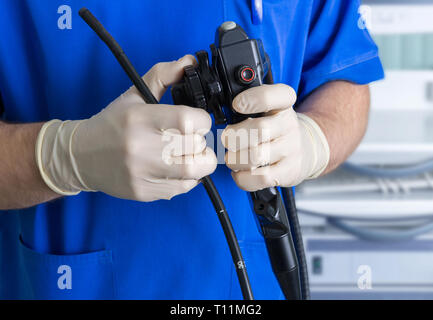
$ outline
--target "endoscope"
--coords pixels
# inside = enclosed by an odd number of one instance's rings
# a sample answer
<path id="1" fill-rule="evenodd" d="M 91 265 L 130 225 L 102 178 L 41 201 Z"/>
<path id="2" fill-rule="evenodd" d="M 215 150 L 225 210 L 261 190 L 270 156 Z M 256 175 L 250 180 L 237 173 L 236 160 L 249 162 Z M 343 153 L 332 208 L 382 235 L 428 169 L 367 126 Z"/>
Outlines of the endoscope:
<path id="1" fill-rule="evenodd" d="M 247 116 L 235 112 L 232 108 L 232 102 L 235 96 L 246 89 L 264 84 L 272 84 L 273 80 L 270 60 L 260 40 L 249 38 L 244 30 L 234 22 L 225 22 L 217 29 L 215 43 L 211 45 L 212 65 L 205 50 L 196 53 L 198 66 L 187 66 L 182 81 L 172 87 L 172 95 L 174 103 L 203 109 L 213 115 L 216 124 L 231 124 L 240 122 L 250 117 L 259 117 L 260 114 Z M 300 227 L 292 188 L 281 188 L 282 196 L 279 189 L 274 187 L 250 193 L 250 202 L 259 231 L 264 238 L 272 268 L 286 299 L 309 299 L 308 274 Z M 238 242 L 227 211 L 212 179 L 208 176 L 201 181 L 214 207 L 224 232 L 237 273 L 244 300 L 252 300 L 253 296 L 246 268 Z M 78 12 L 83 19 L 107 45 L 140 93 L 146 103 L 157 105 L 157 101 L 119 45 L 87 8 L 83 8 Z"/>

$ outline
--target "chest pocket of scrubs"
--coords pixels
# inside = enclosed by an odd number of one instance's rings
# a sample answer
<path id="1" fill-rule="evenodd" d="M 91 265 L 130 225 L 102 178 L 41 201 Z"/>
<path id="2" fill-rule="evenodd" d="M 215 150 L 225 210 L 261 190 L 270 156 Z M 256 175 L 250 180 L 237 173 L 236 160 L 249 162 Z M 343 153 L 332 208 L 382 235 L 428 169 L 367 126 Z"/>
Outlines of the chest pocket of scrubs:
<path id="1" fill-rule="evenodd" d="M 27 289 L 33 299 L 115 299 L 114 288 L 112 256 L 112 252 L 107 250 L 75 255 L 56 255 L 39 253 L 28 248 L 20 239 L 20 251 L 22 260 L 23 276 L 26 277 L 25 281 Z"/>

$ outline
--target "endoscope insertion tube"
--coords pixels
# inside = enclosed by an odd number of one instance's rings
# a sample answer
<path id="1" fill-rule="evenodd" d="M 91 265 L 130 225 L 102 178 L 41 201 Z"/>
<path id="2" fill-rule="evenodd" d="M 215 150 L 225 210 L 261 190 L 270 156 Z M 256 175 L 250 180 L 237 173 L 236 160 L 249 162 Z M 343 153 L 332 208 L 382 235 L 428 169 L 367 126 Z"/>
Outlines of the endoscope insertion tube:
<path id="1" fill-rule="evenodd" d="M 201 181 L 207 192 L 217 213 L 225 235 L 235 267 L 243 296 L 245 300 L 253 300 L 253 296 L 246 268 L 236 236 L 229 217 L 222 200 L 213 183 L 210 177 L 204 177 Z M 140 93 L 146 103 L 155 104 L 159 103 L 142 79 L 120 46 L 97 19 L 93 15 L 87 8 L 83 8 L 78 12 L 81 17 L 95 32 L 109 48 Z"/>

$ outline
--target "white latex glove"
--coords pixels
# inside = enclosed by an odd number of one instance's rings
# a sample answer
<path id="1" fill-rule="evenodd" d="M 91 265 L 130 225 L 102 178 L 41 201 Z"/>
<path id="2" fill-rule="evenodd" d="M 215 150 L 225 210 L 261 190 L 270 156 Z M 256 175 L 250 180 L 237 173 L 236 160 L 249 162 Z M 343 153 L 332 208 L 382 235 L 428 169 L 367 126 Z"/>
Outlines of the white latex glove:
<path id="1" fill-rule="evenodd" d="M 134 86 L 99 113 L 89 119 L 77 121 L 66 121 L 54 120 L 45 124 L 40 131 L 36 145 L 36 159 L 41 175 L 48 186 L 54 191 L 63 195 L 74 195 L 82 191 L 100 191 L 119 198 L 147 201 L 162 199 L 169 199 L 176 195 L 187 192 L 196 186 L 200 178 L 210 174 L 215 170 L 217 161 L 214 152 L 206 147 L 204 136 L 211 128 L 211 119 L 206 111 L 185 106 L 161 105 L 146 104 Z M 144 80 L 159 101 L 168 86 L 180 81 L 185 66 L 196 63 L 193 56 L 189 55 L 177 61 L 157 64 L 144 76 Z"/>
<path id="2" fill-rule="evenodd" d="M 264 113 L 264 117 L 256 118 L 250 118 L 240 123 L 227 126 L 222 135 L 223 145 L 228 149 L 225 159 L 227 166 L 233 170 L 232 175 L 238 186 L 247 191 L 257 191 L 268 187 L 279 186 L 286 187 L 295 186 L 307 179 L 317 178 L 327 167 L 330 156 L 329 146 L 325 136 L 318 125 L 310 117 L 295 112 L 292 107 L 296 101 L 296 92 L 290 87 L 283 84 L 275 84 L 251 88 L 238 95 L 233 102 L 233 108 L 238 112 L 244 114 Z"/>

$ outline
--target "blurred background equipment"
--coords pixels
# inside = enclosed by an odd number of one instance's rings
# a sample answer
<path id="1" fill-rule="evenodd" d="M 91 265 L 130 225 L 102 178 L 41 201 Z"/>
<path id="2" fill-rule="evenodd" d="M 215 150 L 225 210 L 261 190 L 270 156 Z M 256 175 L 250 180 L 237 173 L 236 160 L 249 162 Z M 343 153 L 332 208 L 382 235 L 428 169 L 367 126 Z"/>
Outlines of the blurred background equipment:
<path id="1" fill-rule="evenodd" d="M 309 266 L 312 299 L 433 299 L 433 22 L 433 0 L 372 0 L 363 2 L 360 11 L 364 18 L 359 27 L 367 26 L 379 47 L 387 78 L 371 86 L 372 104 L 369 127 L 361 146 L 342 168 L 323 178 L 301 184 L 296 195 Z"/>

